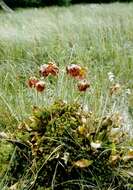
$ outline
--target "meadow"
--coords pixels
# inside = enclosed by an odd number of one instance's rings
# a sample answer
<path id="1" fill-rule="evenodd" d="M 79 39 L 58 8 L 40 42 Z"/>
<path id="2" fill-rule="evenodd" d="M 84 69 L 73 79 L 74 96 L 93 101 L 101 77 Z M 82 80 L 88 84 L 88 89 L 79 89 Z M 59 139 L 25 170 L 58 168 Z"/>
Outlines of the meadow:
<path id="1" fill-rule="evenodd" d="M 24 9 L 18 9 L 11 13 L 0 12 L 0 130 L 0 134 L 4 132 L 10 136 L 14 136 L 18 125 L 25 119 L 30 116 L 34 105 L 44 108 L 49 106 L 53 102 L 58 99 L 71 103 L 77 101 L 81 104 L 88 110 L 94 113 L 98 117 L 103 117 L 110 114 L 119 112 L 122 118 L 124 129 L 128 134 L 128 139 L 132 139 L 133 131 L 133 42 L 133 3 L 125 4 L 116 3 L 112 4 L 104 4 L 76 5 L 68 7 L 53 7 Z M 56 63 L 60 70 L 58 79 L 53 80 L 53 78 L 45 79 L 47 84 L 44 92 L 38 94 L 35 90 L 28 87 L 27 82 L 31 76 L 39 77 L 39 66 L 46 64 L 50 61 Z M 87 69 L 87 78 L 90 82 L 90 87 L 84 94 L 77 91 L 74 80 L 71 81 L 66 75 L 66 66 L 72 64 L 77 64 Z M 9 145 L 2 142 L 0 146 L 0 189 L 6 190 L 7 174 L 12 161 L 14 151 Z M 10 159 L 5 162 L 4 157 L 8 156 L 10 150 Z M 132 143 L 125 145 L 132 147 Z M 109 94 L 112 89 L 114 94 Z M 119 92 L 115 94 L 118 89 Z M 20 188 L 24 190 L 27 188 Z"/>

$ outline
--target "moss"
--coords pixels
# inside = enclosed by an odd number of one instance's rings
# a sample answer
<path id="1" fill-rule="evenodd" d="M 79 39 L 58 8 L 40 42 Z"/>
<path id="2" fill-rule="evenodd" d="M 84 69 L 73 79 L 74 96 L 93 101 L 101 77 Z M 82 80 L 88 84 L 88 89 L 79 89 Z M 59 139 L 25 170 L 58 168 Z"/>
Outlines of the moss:
<path id="1" fill-rule="evenodd" d="M 12 145 L 4 141 L 0 141 L 0 176 L 1 180 L 8 167 L 10 160 L 10 158 L 13 152 L 14 148 Z"/>
<path id="2" fill-rule="evenodd" d="M 128 153 L 128 148 L 124 147 L 126 137 L 121 128 L 122 127 L 119 114 L 114 114 L 100 118 L 96 118 L 95 114 L 83 112 L 82 106 L 77 103 L 67 104 L 62 101 L 58 101 L 47 108 L 43 109 L 35 107 L 31 116 L 19 126 L 16 136 L 25 144 L 29 146 L 29 148 L 21 148 L 21 154 L 17 154 L 15 161 L 15 165 L 21 166 L 21 171 L 21 175 L 17 175 L 20 173 L 19 169 L 15 169 L 15 174 L 19 180 L 22 176 L 23 168 L 31 168 L 32 172 L 28 172 L 30 177 L 34 182 L 33 189 L 37 189 L 38 187 L 46 189 L 48 188 L 61 189 L 80 189 L 81 185 L 90 184 L 96 186 L 98 180 L 99 187 L 108 188 L 112 182 L 112 187 L 119 186 L 119 188 L 124 187 L 125 179 L 121 178 L 118 170 L 120 165 L 123 170 L 126 168 L 131 169 L 131 162 L 129 161 L 125 162 L 123 159 L 124 155 Z M 25 154 L 30 162 L 20 162 L 22 161 Z M 32 176 L 34 172 L 36 177 Z"/>

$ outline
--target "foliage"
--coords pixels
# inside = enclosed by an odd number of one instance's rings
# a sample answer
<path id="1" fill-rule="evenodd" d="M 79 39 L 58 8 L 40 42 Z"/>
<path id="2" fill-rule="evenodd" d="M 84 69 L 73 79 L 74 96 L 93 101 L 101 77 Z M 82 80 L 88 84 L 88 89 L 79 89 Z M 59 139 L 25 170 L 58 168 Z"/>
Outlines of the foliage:
<path id="1" fill-rule="evenodd" d="M 4 2 L 8 5 L 12 7 L 18 7 L 16 6 L 21 7 L 35 6 L 39 6 L 41 4 L 41 0 L 20 0 L 22 1 L 18 0 L 12 0 L 14 1 L 10 0 L 4 0 Z"/>
<path id="2" fill-rule="evenodd" d="M 15 176 L 18 176 L 18 182 L 26 179 L 20 179 L 20 173 L 22 175 L 23 168 L 31 168 L 31 169 L 27 171 L 30 185 L 34 190 L 38 188 L 38 186 L 46 188 L 63 189 L 67 188 L 72 189 L 81 189 L 81 186 L 91 187 L 89 189 L 105 188 L 114 187 L 126 189 L 126 186 L 131 184 L 131 180 L 130 175 L 121 178 L 121 172 L 124 171 L 131 172 L 133 155 L 133 150 L 131 150 L 125 146 L 127 136 L 122 129 L 122 124 L 118 113 L 106 116 L 101 118 L 97 118 L 94 113 L 84 111 L 82 106 L 77 103 L 71 103 L 67 104 L 62 101 L 58 101 L 44 110 L 34 106 L 32 115 L 26 120 L 19 125 L 16 135 L 17 140 L 21 139 L 22 147 L 18 146 L 21 150 L 20 152 L 25 152 L 24 156 L 19 154 L 16 156 L 12 165 Z M 27 162 L 23 165 L 24 158 L 27 158 Z M 18 166 L 16 170 L 14 166 Z M 30 165 L 28 167 L 25 164 Z M 29 146 L 29 148 L 25 147 Z"/>
<path id="3" fill-rule="evenodd" d="M 60 6 L 66 6 L 70 5 L 72 0 L 59 0 L 55 1 L 55 5 L 56 4 Z"/>
<path id="4" fill-rule="evenodd" d="M 38 7 L 36 6 L 50 5 L 54 5 L 65 6 L 69 5 L 73 3 L 107 3 L 120 1 L 121 2 L 132 2 L 133 0 L 20 0 L 22 1 L 18 0 L 13 0 L 15 1 L 9 0 L 4 0 L 5 3 L 8 3 L 6 4 L 12 7 L 26 7 L 30 6 L 34 7 L 32 6 Z"/>
<path id="5" fill-rule="evenodd" d="M 69 5 L 71 2 L 71 0 L 50 0 L 52 1 L 46 0 L 20 0 L 22 1 L 17 0 L 11 1 L 13 0 L 5 0 L 5 3 L 8 3 L 6 4 L 12 7 L 19 7 L 17 6 L 22 7 L 26 7 L 30 6 L 34 7 L 33 6 L 35 7 L 37 6 L 50 5 L 61 5 L 59 6 L 65 5 Z"/>

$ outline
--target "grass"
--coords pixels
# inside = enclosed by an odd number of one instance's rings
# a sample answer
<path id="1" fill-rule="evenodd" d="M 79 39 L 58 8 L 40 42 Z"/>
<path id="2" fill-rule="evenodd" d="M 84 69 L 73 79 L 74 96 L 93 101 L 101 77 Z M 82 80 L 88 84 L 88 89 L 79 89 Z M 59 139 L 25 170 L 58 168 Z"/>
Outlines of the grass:
<path id="1" fill-rule="evenodd" d="M 7 14 L 1 11 L 0 14 L 0 130 L 8 132 L 10 134 L 14 133 L 18 124 L 31 113 L 32 105 L 47 106 L 51 102 L 58 97 L 67 101 L 72 102 L 78 98 L 83 104 L 88 106 L 90 110 L 101 116 L 109 113 L 118 111 L 122 114 L 125 124 L 125 129 L 130 131 L 130 136 L 132 136 L 133 106 L 133 82 L 132 84 L 133 71 L 133 3 L 125 4 L 113 3 L 115 4 L 95 5 L 79 5 L 67 7 L 57 7 L 34 9 L 18 9 L 11 14 Z M 38 75 L 38 69 L 40 65 L 48 62 L 49 60 L 54 61 L 59 65 L 61 72 L 56 87 L 51 88 L 48 80 L 48 87 L 42 96 L 27 88 L 26 82 L 30 76 Z M 91 89 L 81 97 L 77 91 L 73 89 L 71 82 L 67 80 L 64 71 L 65 66 L 71 63 L 76 63 L 88 68 L 88 74 L 87 78 L 91 81 Z M 118 96 L 110 97 L 108 92 L 112 84 L 107 77 L 109 72 L 113 73 L 115 78 L 113 82 L 121 84 L 121 92 Z M 127 93 L 127 89 L 130 89 L 130 94 Z"/>

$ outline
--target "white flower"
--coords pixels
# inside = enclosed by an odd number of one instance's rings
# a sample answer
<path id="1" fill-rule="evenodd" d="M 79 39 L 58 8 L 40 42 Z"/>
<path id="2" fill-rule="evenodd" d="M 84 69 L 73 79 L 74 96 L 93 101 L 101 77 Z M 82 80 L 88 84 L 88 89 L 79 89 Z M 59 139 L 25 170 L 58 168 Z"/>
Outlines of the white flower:
<path id="1" fill-rule="evenodd" d="M 115 77 L 113 73 L 112 72 L 108 72 L 108 78 L 110 82 L 113 82 Z"/>
<path id="2" fill-rule="evenodd" d="M 101 147 L 101 142 L 91 142 L 91 147 L 95 149 L 97 149 Z"/>
<path id="3" fill-rule="evenodd" d="M 125 90 L 125 92 L 128 96 L 129 95 L 131 94 L 131 90 L 129 88 Z"/>
<path id="4" fill-rule="evenodd" d="M 83 107 L 83 111 L 87 113 L 88 113 L 89 110 L 88 105 L 84 105 Z"/>

